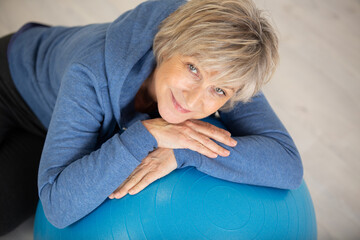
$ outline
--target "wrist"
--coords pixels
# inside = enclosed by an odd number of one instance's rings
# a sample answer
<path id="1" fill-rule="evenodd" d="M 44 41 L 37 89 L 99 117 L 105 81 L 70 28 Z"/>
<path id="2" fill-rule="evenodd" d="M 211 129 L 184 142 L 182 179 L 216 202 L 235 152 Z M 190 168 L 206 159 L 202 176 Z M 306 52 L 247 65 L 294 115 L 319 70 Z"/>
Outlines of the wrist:
<path id="1" fill-rule="evenodd" d="M 156 125 L 153 124 L 153 121 L 156 119 L 149 119 L 145 120 L 141 121 L 141 122 L 148 132 L 154 137 L 156 141 L 158 146 L 159 146 L 159 139 L 156 133 Z"/>
<path id="2" fill-rule="evenodd" d="M 144 126 L 139 120 L 132 125 L 125 131 L 119 135 L 119 137 L 124 146 L 131 152 L 133 156 L 140 161 L 144 158 L 152 151 L 158 147 L 156 140 L 147 130 Z"/>
<path id="3" fill-rule="evenodd" d="M 174 154 L 177 164 L 177 168 L 183 168 L 188 166 L 192 166 L 198 168 L 201 164 L 202 159 L 200 154 L 197 152 L 187 149 L 173 149 Z"/>

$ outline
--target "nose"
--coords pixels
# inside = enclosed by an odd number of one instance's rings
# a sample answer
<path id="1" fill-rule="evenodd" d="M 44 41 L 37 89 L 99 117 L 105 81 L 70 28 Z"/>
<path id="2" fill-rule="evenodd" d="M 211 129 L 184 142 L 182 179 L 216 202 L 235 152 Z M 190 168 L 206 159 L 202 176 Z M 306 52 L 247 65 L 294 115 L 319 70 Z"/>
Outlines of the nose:
<path id="1" fill-rule="evenodd" d="M 203 91 L 201 87 L 196 87 L 198 88 L 193 88 L 190 90 L 184 91 L 184 96 L 188 109 L 192 110 L 193 111 L 199 110 L 202 108 L 203 102 Z"/>

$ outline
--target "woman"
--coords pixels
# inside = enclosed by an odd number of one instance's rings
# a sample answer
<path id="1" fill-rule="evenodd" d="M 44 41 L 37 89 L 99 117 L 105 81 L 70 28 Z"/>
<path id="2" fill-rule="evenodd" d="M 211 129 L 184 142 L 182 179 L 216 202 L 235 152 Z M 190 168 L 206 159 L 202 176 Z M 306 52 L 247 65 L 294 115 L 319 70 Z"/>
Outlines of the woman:
<path id="1" fill-rule="evenodd" d="M 4 100 L 2 105 L 6 106 L 6 116 L 19 115 L 18 120 L 20 127 L 35 136 L 30 144 L 42 148 L 41 137 L 46 133 L 46 139 L 41 156 L 38 179 L 38 192 L 47 218 L 55 226 L 61 228 L 68 226 L 91 212 L 107 198 L 120 198 L 128 194 L 136 194 L 152 182 L 178 168 L 193 166 L 209 175 L 236 182 L 289 189 L 298 187 L 302 179 L 302 166 L 300 157 L 295 145 L 286 130 L 270 107 L 260 89 L 271 77 L 278 59 L 277 38 L 272 27 L 250 0 L 193 0 L 189 2 L 178 0 L 157 0 L 143 3 L 136 8 L 123 14 L 111 24 L 99 24 L 77 27 L 51 27 L 34 24 L 26 25 L 12 36 L 8 48 L 8 57 L 11 79 L 6 86 L 14 82 L 13 92 L 19 93 L 26 103 L 20 103 L 30 121 L 24 121 L 21 114 L 9 114 L 16 108 Z M 21 192 L 11 191 L 17 201 L 11 202 L 1 200 L 1 211 L 14 217 L 14 213 L 5 210 L 24 205 Z M 229 132 L 198 120 L 218 112 Z M 17 139 L 22 137 L 13 134 L 13 126 L 3 124 L 9 131 L 2 133 L 2 152 L 10 137 Z M 30 184 L 31 180 L 21 178 L 21 184 Z M 18 165 L 30 159 L 16 159 Z M 14 222 L 19 222 L 23 216 L 16 215 Z M 31 160 L 33 165 L 37 164 L 37 156 Z M 4 158 L 4 162 L 16 161 L 10 158 Z M 7 176 L 18 181 L 19 176 Z M 20 100 L 9 94 L 12 99 Z"/>

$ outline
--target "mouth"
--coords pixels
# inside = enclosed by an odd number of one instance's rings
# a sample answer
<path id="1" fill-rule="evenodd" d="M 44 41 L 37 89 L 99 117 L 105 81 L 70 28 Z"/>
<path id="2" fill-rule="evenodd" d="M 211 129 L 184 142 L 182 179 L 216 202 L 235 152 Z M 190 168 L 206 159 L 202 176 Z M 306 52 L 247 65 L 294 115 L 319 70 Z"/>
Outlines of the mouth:
<path id="1" fill-rule="evenodd" d="M 183 113 L 187 113 L 192 112 L 188 110 L 183 108 L 176 100 L 172 92 L 171 93 L 172 97 L 172 101 L 175 108 L 176 109 L 180 112 Z"/>

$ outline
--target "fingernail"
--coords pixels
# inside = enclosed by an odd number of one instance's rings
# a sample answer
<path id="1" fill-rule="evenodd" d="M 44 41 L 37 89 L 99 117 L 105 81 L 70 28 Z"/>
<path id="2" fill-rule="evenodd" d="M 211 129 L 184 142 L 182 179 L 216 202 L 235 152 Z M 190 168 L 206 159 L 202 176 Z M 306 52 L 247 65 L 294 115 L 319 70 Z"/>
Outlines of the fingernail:
<path id="1" fill-rule="evenodd" d="M 232 140 L 231 142 L 233 146 L 236 146 L 237 145 L 237 141 L 233 139 Z"/>
<path id="2" fill-rule="evenodd" d="M 230 152 L 231 151 L 225 150 L 223 152 L 224 155 L 229 156 Z"/>

